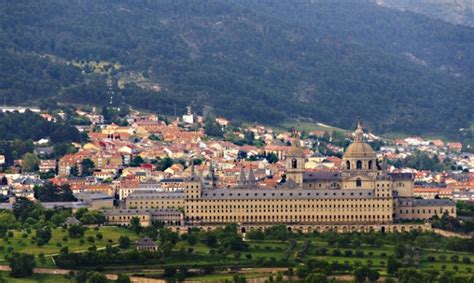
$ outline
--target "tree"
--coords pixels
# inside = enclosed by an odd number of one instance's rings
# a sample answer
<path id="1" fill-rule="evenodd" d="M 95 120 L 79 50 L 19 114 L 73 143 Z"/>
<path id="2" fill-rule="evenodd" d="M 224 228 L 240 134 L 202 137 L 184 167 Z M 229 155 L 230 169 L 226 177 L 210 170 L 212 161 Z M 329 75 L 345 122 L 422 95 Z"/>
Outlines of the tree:
<path id="1" fill-rule="evenodd" d="M 22 167 L 24 171 L 29 172 L 34 172 L 38 170 L 39 169 L 40 159 L 35 154 L 31 153 L 26 153 L 22 158 Z"/>
<path id="2" fill-rule="evenodd" d="M 13 205 L 13 213 L 17 220 L 24 221 L 29 218 L 36 220 L 39 220 L 44 213 L 44 208 L 38 203 L 34 203 L 26 198 L 22 197 L 18 197 L 17 196 L 16 201 Z"/>
<path id="3" fill-rule="evenodd" d="M 246 233 L 246 238 L 250 240 L 263 240 L 265 239 L 265 235 L 264 232 L 259 229 L 252 229 Z"/>
<path id="4" fill-rule="evenodd" d="M 388 258 L 387 265 L 387 273 L 391 275 L 394 275 L 398 270 L 401 266 L 401 263 L 393 257 L 392 256 Z"/>
<path id="5" fill-rule="evenodd" d="M 124 235 L 120 236 L 119 241 L 119 247 L 123 249 L 126 249 L 130 247 L 131 243 L 130 238 L 127 236 L 122 236 Z"/>
<path id="6" fill-rule="evenodd" d="M 116 279 L 115 283 L 130 283 L 131 281 L 129 276 L 124 274 L 120 274 L 119 272 L 117 280 Z"/>
<path id="7" fill-rule="evenodd" d="M 0 185 L 8 185 L 8 181 L 6 177 L 7 176 L 3 176 L 0 180 Z"/>
<path id="8" fill-rule="evenodd" d="M 273 164 L 277 162 L 278 162 L 279 159 L 278 158 L 276 154 L 274 153 L 270 153 L 268 154 L 267 154 L 266 158 L 269 163 Z"/>
<path id="9" fill-rule="evenodd" d="M 163 171 L 167 169 L 173 165 L 174 163 L 173 159 L 167 156 L 159 161 L 157 166 L 158 170 Z"/>
<path id="10" fill-rule="evenodd" d="M 176 268 L 173 267 L 169 267 L 168 266 L 164 267 L 164 269 L 163 275 L 166 279 L 167 278 L 174 276 L 177 272 Z"/>
<path id="11" fill-rule="evenodd" d="M 194 246 L 197 242 L 198 239 L 196 233 L 190 233 L 187 238 L 187 242 L 188 242 L 190 246 Z"/>
<path id="12" fill-rule="evenodd" d="M 378 271 L 376 270 L 371 269 L 368 271 L 367 278 L 368 280 L 372 282 L 373 282 L 377 281 L 380 277 L 380 275 Z"/>
<path id="13" fill-rule="evenodd" d="M 139 217 L 132 217 L 131 221 L 130 222 L 131 229 L 136 233 L 138 234 L 141 230 L 141 226 L 140 219 Z"/>
<path id="14" fill-rule="evenodd" d="M 72 190 L 70 188 L 69 184 L 67 184 L 60 186 L 54 184 L 50 182 L 46 182 L 43 186 L 37 186 L 34 188 L 35 198 L 43 202 L 66 202 L 77 201 L 73 194 Z"/>
<path id="15" fill-rule="evenodd" d="M 82 160 L 81 165 L 82 172 L 81 173 L 82 176 L 90 176 L 93 174 L 95 166 L 93 161 L 90 159 L 87 158 Z"/>
<path id="16" fill-rule="evenodd" d="M 287 241 L 292 235 L 292 232 L 287 229 L 285 225 L 275 225 L 265 229 L 265 238 L 268 239 L 283 241 Z"/>
<path id="17" fill-rule="evenodd" d="M 36 230 L 36 241 L 38 246 L 42 246 L 48 243 L 50 240 L 52 236 L 52 234 L 51 229 L 47 226 Z"/>
<path id="18" fill-rule="evenodd" d="M 144 161 L 142 157 L 138 155 L 137 156 L 136 155 L 130 163 L 130 166 L 133 167 L 139 167 L 142 163 L 143 165 Z"/>
<path id="19" fill-rule="evenodd" d="M 81 214 L 81 217 L 78 218 L 83 224 L 90 225 L 94 224 L 99 225 L 103 224 L 107 221 L 106 220 L 104 213 L 101 211 L 95 210 L 93 211 L 88 211 L 84 213 Z"/>
<path id="20" fill-rule="evenodd" d="M 173 245 L 170 241 L 166 241 L 161 245 L 161 249 L 160 250 L 163 256 L 165 257 L 169 257 L 171 254 L 171 250 L 172 252 Z"/>
<path id="21" fill-rule="evenodd" d="M 221 138 L 223 137 L 223 132 L 219 124 L 209 116 L 208 116 L 205 121 L 204 129 L 206 134 L 206 135 L 214 137 Z"/>
<path id="22" fill-rule="evenodd" d="M 108 281 L 105 275 L 99 272 L 92 272 L 88 274 L 88 278 L 87 282 L 90 283 L 107 283 Z"/>
<path id="23" fill-rule="evenodd" d="M 33 269 L 36 265 L 33 255 L 21 253 L 14 253 L 12 254 L 7 256 L 7 261 L 9 262 L 9 266 L 11 269 L 11 276 L 14 277 L 20 278 L 27 277 L 31 276 L 33 273 Z"/>
<path id="24" fill-rule="evenodd" d="M 358 267 L 354 272 L 354 276 L 355 282 L 364 282 L 366 279 L 368 272 L 368 267 Z"/>
<path id="25" fill-rule="evenodd" d="M 68 235 L 72 238 L 81 238 L 83 237 L 85 232 L 85 228 L 81 225 L 73 224 L 75 225 L 71 225 L 68 229 Z"/>
<path id="26" fill-rule="evenodd" d="M 405 256 L 406 252 L 406 248 L 404 244 L 398 244 L 395 246 L 395 250 L 394 252 L 396 257 L 399 258 L 403 258 Z"/>

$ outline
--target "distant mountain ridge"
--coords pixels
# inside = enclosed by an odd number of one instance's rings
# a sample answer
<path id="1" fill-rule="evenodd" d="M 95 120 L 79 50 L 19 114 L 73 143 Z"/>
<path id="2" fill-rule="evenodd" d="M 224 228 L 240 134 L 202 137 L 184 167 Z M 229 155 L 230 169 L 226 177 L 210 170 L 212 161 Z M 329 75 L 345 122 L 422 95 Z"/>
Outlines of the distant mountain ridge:
<path id="1" fill-rule="evenodd" d="M 2 24 L 0 39 L 2 69 L 0 75 L 0 102 L 5 96 L 10 104 L 43 100 L 49 97 L 59 100 L 81 103 L 109 104 L 109 88 L 104 81 L 108 78 L 113 80 L 114 104 L 126 103 L 133 106 L 170 114 L 190 103 L 197 109 L 210 108 L 217 114 L 236 120 L 277 124 L 291 117 L 304 117 L 345 128 L 351 128 L 355 119 L 360 115 L 370 128 L 378 132 L 441 133 L 454 136 L 474 121 L 472 110 L 474 106 L 474 29 L 453 25 L 408 12 L 402 12 L 378 6 L 369 1 L 316 0 L 310 1 L 259 1 L 255 0 L 229 1 L 212 0 L 194 1 L 170 0 L 137 2 L 129 0 L 84 0 L 66 1 L 53 0 L 42 2 L 7 2 L 1 10 Z M 118 63 L 123 67 L 98 73 L 91 72 L 90 60 Z M 45 54 L 50 54 L 62 60 L 47 59 Z M 74 60 L 82 63 L 65 64 Z"/>
<path id="2" fill-rule="evenodd" d="M 377 4 L 386 7 L 410 11 L 426 15 L 430 17 L 446 21 L 451 23 L 464 25 L 474 27 L 474 2 L 470 0 L 397 0 L 375 0 Z"/>

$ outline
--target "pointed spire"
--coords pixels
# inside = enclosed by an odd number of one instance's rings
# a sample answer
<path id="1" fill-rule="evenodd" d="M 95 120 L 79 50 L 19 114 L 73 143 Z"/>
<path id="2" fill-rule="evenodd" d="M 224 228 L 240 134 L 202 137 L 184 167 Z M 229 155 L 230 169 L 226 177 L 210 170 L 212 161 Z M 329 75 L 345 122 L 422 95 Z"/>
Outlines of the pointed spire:
<path id="1" fill-rule="evenodd" d="M 213 178 L 213 174 L 214 172 L 212 160 L 210 160 L 209 167 L 209 171 L 208 176 L 209 178 Z"/>
<path id="2" fill-rule="evenodd" d="M 357 123 L 357 128 L 354 133 L 355 133 L 354 143 L 355 142 L 363 142 L 364 140 L 364 132 L 362 126 L 361 120 L 359 116 Z"/>
<path id="3" fill-rule="evenodd" d="M 242 163 L 240 166 L 239 179 L 239 185 L 241 186 L 246 185 L 247 181 L 243 167 Z"/>
<path id="4" fill-rule="evenodd" d="M 357 129 L 362 129 L 362 125 L 360 116 L 359 115 L 357 122 Z"/>
<path id="5" fill-rule="evenodd" d="M 195 159 L 191 158 L 191 178 L 195 178 L 196 174 L 195 176 L 195 167 L 194 160 Z"/>
<path id="6" fill-rule="evenodd" d="M 248 176 L 248 183 L 252 185 L 253 185 L 256 183 L 256 179 L 251 165 Z"/>

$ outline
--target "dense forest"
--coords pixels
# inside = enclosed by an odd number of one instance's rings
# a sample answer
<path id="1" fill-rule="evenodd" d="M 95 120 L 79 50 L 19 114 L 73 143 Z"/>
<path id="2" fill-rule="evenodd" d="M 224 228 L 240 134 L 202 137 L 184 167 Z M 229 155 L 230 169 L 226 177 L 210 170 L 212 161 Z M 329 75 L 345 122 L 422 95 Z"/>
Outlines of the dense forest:
<path id="1" fill-rule="evenodd" d="M 0 99 L 12 104 L 37 102 L 46 96 L 67 102 L 105 104 L 109 102 L 106 78 L 113 80 L 114 104 L 126 103 L 132 106 L 169 114 L 190 104 L 196 109 L 211 108 L 215 113 L 235 120 L 279 124 L 290 118 L 303 117 L 350 129 L 359 115 L 372 130 L 380 132 L 403 132 L 413 134 L 437 133 L 455 137 L 463 126 L 467 128 L 474 122 L 474 29 L 450 24 L 413 13 L 393 10 L 375 5 L 370 1 L 321 0 L 317 1 L 235 1 L 207 0 L 198 2 L 181 0 L 143 1 L 138 3 L 129 0 L 103 1 L 75 0 L 77 1 L 6 2 L 1 10 L 0 50 L 2 63 L 0 82 Z M 87 72 L 69 62 L 73 60 L 120 63 L 123 68 L 101 75 Z M 160 90 L 147 88 L 128 81 L 121 89 L 115 85 L 129 71 L 141 73 L 145 79 L 160 86 Z"/>

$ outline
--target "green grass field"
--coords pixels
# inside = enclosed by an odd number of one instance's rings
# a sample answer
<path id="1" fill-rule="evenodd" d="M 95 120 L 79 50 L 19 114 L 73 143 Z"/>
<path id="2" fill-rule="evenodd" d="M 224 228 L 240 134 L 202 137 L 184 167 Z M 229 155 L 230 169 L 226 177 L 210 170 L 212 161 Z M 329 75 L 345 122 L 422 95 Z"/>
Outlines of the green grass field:
<path id="1" fill-rule="evenodd" d="M 83 237 L 84 243 L 80 244 L 80 239 L 75 239 L 68 236 L 68 231 L 61 228 L 56 228 L 52 230 L 52 236 L 50 241 L 45 245 L 41 247 L 37 246 L 33 238 L 36 232 L 32 231 L 29 235 L 26 231 L 13 231 L 13 238 L 0 238 L 0 264 L 7 264 L 5 257 L 9 252 L 7 247 L 12 247 L 14 252 L 28 253 L 37 256 L 42 252 L 46 258 L 46 262 L 42 263 L 37 257 L 37 267 L 53 267 L 55 266 L 51 259 L 50 255 L 58 254 L 62 247 L 68 247 L 70 252 L 86 251 L 90 246 L 95 245 L 99 249 L 103 248 L 111 241 L 112 244 L 118 244 L 118 240 L 122 235 L 129 236 L 132 241 L 134 241 L 138 238 L 136 234 L 127 229 L 116 227 L 100 227 L 98 231 L 90 228 L 86 231 Z M 94 243 L 90 243 L 86 239 L 90 236 L 94 237 Z M 102 239 L 98 240 L 97 235 L 98 233 L 102 234 Z M 62 240 L 67 236 L 67 241 Z"/>
<path id="2" fill-rule="evenodd" d="M 203 244 L 197 244 L 192 247 L 186 242 L 180 242 L 175 246 L 174 251 L 176 253 L 180 250 L 186 250 L 192 248 L 193 252 L 187 256 L 168 260 L 162 264 L 139 266 L 133 266 L 121 267 L 129 270 L 140 270 L 148 275 L 155 276 L 161 276 L 161 269 L 165 266 L 179 268 L 183 266 L 198 268 L 201 266 L 212 265 L 217 271 L 223 267 L 238 266 L 251 266 L 256 267 L 256 259 L 263 258 L 266 262 L 273 258 L 278 261 L 284 258 L 284 254 L 288 247 L 288 242 L 268 241 L 247 241 L 250 249 L 240 252 L 240 258 L 235 258 L 235 252 L 231 252 L 225 256 L 219 255 L 211 255 L 210 248 Z M 372 268 L 377 269 L 382 276 L 386 276 L 386 266 L 388 257 L 394 254 L 394 247 L 390 245 L 384 245 L 378 248 L 365 245 L 359 247 L 364 253 L 364 257 L 355 257 L 355 248 L 340 248 L 341 256 L 334 256 L 333 252 L 335 248 L 329 246 L 319 238 L 316 237 L 312 239 L 312 247 L 309 252 L 304 258 L 304 260 L 313 259 L 319 259 L 331 262 L 336 261 L 340 263 L 348 262 L 354 266 L 357 264 L 366 265 L 371 264 Z M 451 271 L 464 275 L 470 275 L 468 268 L 473 268 L 473 264 L 468 264 L 462 263 L 462 257 L 467 256 L 474 262 L 474 254 L 466 252 L 438 251 L 423 249 L 421 253 L 419 269 L 423 270 L 434 269 L 442 273 L 444 265 L 444 270 Z M 218 272 L 214 274 L 189 277 L 197 281 L 210 281 L 231 279 L 233 274 Z M 288 262 L 288 266 L 293 265 L 296 269 L 299 263 L 295 261 L 296 255 L 301 248 L 303 243 L 302 241 L 298 241 L 296 246 L 292 251 Z M 325 247 L 327 250 L 327 255 L 323 256 L 317 254 L 317 249 Z M 453 254 L 459 256 L 459 262 L 453 263 L 450 258 Z M 347 250 L 352 250 L 353 256 L 345 256 L 343 252 Z M 427 256 L 435 256 L 435 262 L 429 262 L 426 260 Z M 255 274 L 255 277 L 262 277 L 270 275 Z M 251 260 L 247 259 L 246 254 L 251 254 Z M 112 270 L 120 270 L 120 267 L 115 266 Z M 440 256 L 447 257 L 443 262 L 440 258 Z M 247 279 L 254 275 L 248 274 Z M 455 266 L 459 269 L 456 271 Z"/>
<path id="3" fill-rule="evenodd" d="M 129 274 L 142 274 L 155 277 L 161 275 L 164 267 L 180 268 L 184 266 L 191 268 L 198 269 L 208 266 L 214 267 L 215 273 L 207 275 L 196 275 L 189 278 L 198 281 L 210 281 L 232 279 L 233 273 L 226 270 L 231 267 L 244 267 L 253 268 L 267 266 L 298 267 L 301 263 L 297 258 L 298 252 L 302 249 L 304 241 L 311 240 L 311 247 L 303 258 L 303 262 L 310 259 L 322 259 L 329 262 L 350 263 L 353 267 L 357 265 L 370 265 L 379 271 L 382 276 L 386 275 L 386 266 L 389 256 L 394 255 L 394 245 L 385 245 L 375 247 L 362 244 L 357 248 L 364 252 L 364 256 L 355 257 L 356 248 L 338 248 L 340 255 L 335 256 L 332 252 L 336 249 L 330 245 L 319 235 L 311 235 L 304 238 L 300 237 L 296 244 L 289 254 L 287 261 L 283 261 L 289 247 L 289 241 L 253 241 L 247 240 L 248 249 L 240 252 L 230 252 L 224 255 L 211 253 L 212 248 L 200 243 L 190 246 L 187 241 L 180 241 L 173 247 L 173 256 L 163 261 L 151 261 L 145 265 L 127 264 L 112 266 L 104 266 L 104 270 L 113 273 L 125 272 Z M 123 235 L 127 236 L 134 242 L 139 237 L 132 231 L 124 228 L 114 227 L 100 227 L 98 231 L 91 228 L 87 230 L 83 238 L 85 242 L 81 244 L 79 239 L 73 239 L 67 236 L 67 230 L 56 228 L 52 230 L 52 237 L 48 244 L 42 247 L 38 247 L 33 239 L 36 232 L 14 231 L 13 237 L 0 239 L 0 264 L 7 264 L 5 257 L 13 247 L 13 251 L 27 253 L 35 255 L 38 267 L 56 267 L 51 256 L 57 254 L 63 246 L 67 246 L 70 252 L 83 252 L 93 245 L 102 250 L 109 242 L 117 246 L 119 237 Z M 445 270 L 452 271 L 462 275 L 470 275 L 474 267 L 473 263 L 467 264 L 462 262 L 463 257 L 468 257 L 474 263 L 474 252 L 458 252 L 429 249 L 421 249 L 418 269 L 423 270 L 433 269 L 441 272 Z M 28 281 L 8 278 L 6 282 L 72 282 L 65 277 L 49 275 L 36 275 Z M 267 277 L 269 274 L 248 271 L 245 276 L 249 278 L 260 277 Z M 325 248 L 328 252 L 323 256 L 318 253 L 320 248 Z M 46 256 L 46 260 L 41 262 L 38 256 L 41 252 Z M 459 258 L 459 262 L 453 262 L 450 257 L 456 254 Z M 428 262 L 427 256 L 435 256 L 435 262 Z M 352 250 L 352 256 L 345 256 L 345 250 Z M 95 239 L 93 244 L 86 240 L 91 236 Z M 7 278 L 8 274 L 4 272 L 2 277 Z M 102 239 L 96 237 L 100 232 Z M 68 238 L 65 242 L 64 236 Z"/>
<path id="4" fill-rule="evenodd" d="M 45 282 L 66 283 L 72 283 L 76 281 L 72 279 L 68 279 L 61 275 L 39 274 L 35 274 L 31 277 L 27 278 L 12 278 L 9 274 L 8 272 L 0 272 L 0 278 L 4 278 L 7 283 L 26 283 Z"/>

